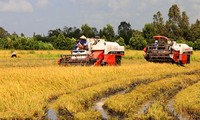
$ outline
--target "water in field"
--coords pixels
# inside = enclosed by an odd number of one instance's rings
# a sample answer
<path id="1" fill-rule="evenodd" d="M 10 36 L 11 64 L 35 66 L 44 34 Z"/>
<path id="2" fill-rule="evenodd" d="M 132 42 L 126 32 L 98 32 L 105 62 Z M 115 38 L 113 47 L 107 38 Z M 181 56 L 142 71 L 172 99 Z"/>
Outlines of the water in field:
<path id="1" fill-rule="evenodd" d="M 51 109 L 50 108 L 47 112 L 47 119 L 52 120 L 58 120 L 57 113 L 55 110 Z"/>
<path id="2" fill-rule="evenodd" d="M 175 110 L 173 106 L 174 102 L 174 100 L 172 99 L 168 102 L 167 106 L 168 110 L 172 113 L 173 113 L 174 116 L 180 120 L 190 120 L 190 117 L 186 115 L 180 114 L 178 114 Z"/>
<path id="3" fill-rule="evenodd" d="M 93 107 L 93 108 L 101 113 L 102 117 L 103 120 L 108 120 L 110 116 L 107 111 L 107 110 L 103 108 L 103 104 L 104 105 L 106 100 L 108 97 L 107 98 L 103 98 L 99 101 L 97 101 Z M 118 94 L 125 94 L 126 92 L 126 90 L 121 90 L 123 91 L 120 91 L 114 94 L 110 95 L 111 96 Z"/>
<path id="4" fill-rule="evenodd" d="M 147 111 L 149 107 L 152 103 L 152 101 L 149 101 L 147 102 L 143 105 L 141 107 L 138 111 L 137 114 L 145 114 Z"/>
<path id="5" fill-rule="evenodd" d="M 104 110 L 103 106 L 105 102 L 105 100 L 101 100 L 101 101 L 96 102 L 94 108 L 96 110 L 100 112 L 102 116 L 102 118 L 103 120 L 107 120 L 108 118 L 107 112 Z"/>

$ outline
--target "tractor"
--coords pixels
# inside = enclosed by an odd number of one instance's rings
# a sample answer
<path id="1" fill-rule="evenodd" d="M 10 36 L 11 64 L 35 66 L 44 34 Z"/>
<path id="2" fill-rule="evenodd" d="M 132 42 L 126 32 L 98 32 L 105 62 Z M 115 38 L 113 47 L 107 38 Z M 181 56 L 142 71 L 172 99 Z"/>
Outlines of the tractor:
<path id="1" fill-rule="evenodd" d="M 62 54 L 58 61 L 58 64 L 61 65 L 67 66 L 70 65 L 77 65 L 86 66 L 88 65 L 99 66 L 110 65 L 108 66 L 120 65 L 121 63 L 121 59 L 124 54 L 124 46 L 120 46 L 118 43 L 114 42 L 110 42 L 103 40 L 105 39 L 93 38 L 88 38 L 86 39 L 88 43 L 87 49 L 79 49 L 73 50 L 72 49 L 71 54 Z"/>
<path id="2" fill-rule="evenodd" d="M 181 44 L 174 42 L 176 41 L 171 40 L 168 38 L 164 36 L 154 36 L 153 38 L 156 40 L 157 44 L 151 44 L 145 47 L 144 50 L 145 54 L 144 57 L 147 61 L 154 62 L 170 62 L 180 64 L 178 65 L 189 64 L 190 62 L 190 56 L 191 56 L 193 52 L 193 48 L 188 46 L 187 44 Z"/>

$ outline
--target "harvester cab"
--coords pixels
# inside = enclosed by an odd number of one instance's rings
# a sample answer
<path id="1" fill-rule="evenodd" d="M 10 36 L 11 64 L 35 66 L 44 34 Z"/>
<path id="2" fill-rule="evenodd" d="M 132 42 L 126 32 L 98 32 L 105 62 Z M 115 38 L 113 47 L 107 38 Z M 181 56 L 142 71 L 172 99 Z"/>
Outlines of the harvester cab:
<path id="1" fill-rule="evenodd" d="M 72 50 L 71 54 L 66 55 L 66 54 L 60 56 L 62 57 L 58 60 L 58 64 L 66 66 L 67 65 L 92 65 L 96 66 L 111 65 L 120 65 L 121 63 L 121 58 L 124 54 L 124 46 L 120 46 L 118 43 L 114 42 L 108 42 L 103 39 L 89 38 L 87 38 L 88 46 L 87 50 L 80 49 L 78 50 Z"/>
<path id="2" fill-rule="evenodd" d="M 154 62 L 169 62 L 176 63 L 181 65 L 185 64 L 190 63 L 190 57 L 193 51 L 193 48 L 188 46 L 187 44 L 180 44 L 175 42 L 164 36 L 154 36 L 153 38 L 158 41 L 158 45 L 156 46 L 153 44 L 151 44 L 145 47 L 144 50 L 145 54 L 144 57 L 147 61 Z"/>

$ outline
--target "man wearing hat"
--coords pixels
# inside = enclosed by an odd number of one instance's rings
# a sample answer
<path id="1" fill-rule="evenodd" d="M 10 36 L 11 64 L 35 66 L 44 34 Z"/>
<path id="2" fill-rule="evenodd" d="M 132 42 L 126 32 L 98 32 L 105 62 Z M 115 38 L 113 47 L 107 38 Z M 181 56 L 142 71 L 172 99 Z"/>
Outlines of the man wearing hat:
<path id="1" fill-rule="evenodd" d="M 154 50 L 157 50 L 158 42 L 158 40 L 156 40 L 154 44 Z"/>
<path id="2" fill-rule="evenodd" d="M 82 37 L 81 35 L 78 45 L 77 43 L 78 49 L 82 49 L 87 50 L 88 49 L 88 45 L 87 38 L 83 35 Z"/>

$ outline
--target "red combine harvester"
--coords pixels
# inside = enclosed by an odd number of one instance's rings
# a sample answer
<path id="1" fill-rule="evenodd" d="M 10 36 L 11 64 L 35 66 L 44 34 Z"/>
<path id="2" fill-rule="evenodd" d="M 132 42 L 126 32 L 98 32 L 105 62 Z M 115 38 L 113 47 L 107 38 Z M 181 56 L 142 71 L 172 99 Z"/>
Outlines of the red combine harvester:
<path id="1" fill-rule="evenodd" d="M 68 65 L 92 65 L 96 66 L 111 65 L 120 65 L 121 63 L 121 58 L 124 54 L 124 46 L 120 46 L 118 43 L 114 42 L 108 42 L 102 39 L 91 38 L 87 38 L 88 45 L 88 49 L 86 50 L 80 49 L 82 50 L 72 50 L 71 54 L 70 55 L 66 55 L 64 54 L 60 56 L 62 57 L 58 60 L 58 64 L 61 65 L 67 66 Z"/>
<path id="2" fill-rule="evenodd" d="M 179 44 L 174 41 L 173 41 L 168 38 L 164 36 L 154 36 L 153 38 L 156 40 L 155 43 L 148 46 L 144 48 L 144 52 L 145 52 L 144 58 L 148 61 L 153 62 L 169 62 L 176 63 L 180 65 L 181 65 L 185 64 L 190 63 L 190 57 L 193 51 L 193 48 L 188 46 L 187 44 Z"/>

